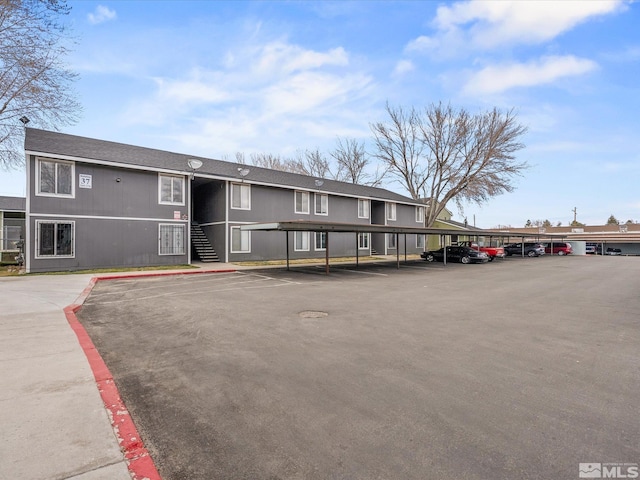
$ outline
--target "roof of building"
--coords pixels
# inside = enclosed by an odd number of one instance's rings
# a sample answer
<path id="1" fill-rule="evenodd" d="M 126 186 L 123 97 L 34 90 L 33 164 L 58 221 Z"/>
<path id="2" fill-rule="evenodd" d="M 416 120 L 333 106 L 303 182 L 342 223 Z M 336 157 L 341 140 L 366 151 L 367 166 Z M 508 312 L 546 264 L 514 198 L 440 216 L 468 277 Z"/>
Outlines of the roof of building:
<path id="1" fill-rule="evenodd" d="M 359 185 L 327 179 L 323 179 L 321 189 L 316 184 L 317 177 L 303 175 L 230 162 L 107 141 L 31 128 L 26 128 L 25 151 L 31 153 L 55 155 L 87 160 L 107 162 L 155 169 L 183 172 L 189 171 L 187 159 L 200 159 L 204 164 L 195 172 L 195 177 L 208 175 L 226 178 L 241 181 L 238 170 L 241 167 L 251 170 L 243 180 L 248 183 L 254 182 L 348 195 L 374 198 L 418 205 L 421 202 L 382 188 Z"/>
<path id="2" fill-rule="evenodd" d="M 26 198 L 22 197 L 14 197 L 0 196 L 0 211 L 26 212 Z"/>

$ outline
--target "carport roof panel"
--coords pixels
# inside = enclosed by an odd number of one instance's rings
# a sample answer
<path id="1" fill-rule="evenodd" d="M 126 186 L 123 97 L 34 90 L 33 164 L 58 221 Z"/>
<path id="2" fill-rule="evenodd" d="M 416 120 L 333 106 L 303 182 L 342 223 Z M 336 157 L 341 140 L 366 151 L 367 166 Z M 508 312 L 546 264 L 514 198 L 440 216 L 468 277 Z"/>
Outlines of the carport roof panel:
<path id="1" fill-rule="evenodd" d="M 416 227 L 381 225 L 357 223 L 319 222 L 302 220 L 298 221 L 290 221 L 250 224 L 241 226 L 241 230 L 268 231 L 303 231 L 326 232 L 359 233 L 387 233 L 410 234 L 451 235 L 494 236 L 514 236 L 521 237 L 521 234 L 510 234 L 506 232 L 486 230 L 469 230 Z M 564 235 L 559 235 L 541 234 L 540 237 L 551 238 L 564 238 Z"/>

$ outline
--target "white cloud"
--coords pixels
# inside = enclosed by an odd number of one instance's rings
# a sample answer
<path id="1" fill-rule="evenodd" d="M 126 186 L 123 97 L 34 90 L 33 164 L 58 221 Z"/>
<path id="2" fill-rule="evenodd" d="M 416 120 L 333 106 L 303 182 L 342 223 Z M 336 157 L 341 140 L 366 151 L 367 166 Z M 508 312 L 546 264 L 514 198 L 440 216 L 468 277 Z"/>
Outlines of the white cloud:
<path id="1" fill-rule="evenodd" d="M 622 0 L 595 0 L 587 1 L 565 0 L 544 1 L 534 0 L 488 1 L 473 0 L 454 3 L 453 5 L 439 7 L 433 24 L 437 32 L 431 36 L 420 36 L 407 44 L 406 51 L 422 51 L 442 53 L 442 49 L 450 53 L 456 53 L 459 48 L 484 50 L 507 44 L 539 44 L 549 41 L 574 27 L 595 17 L 614 13 L 626 9 L 626 2 Z"/>
<path id="2" fill-rule="evenodd" d="M 401 76 L 415 70 L 415 66 L 412 61 L 406 60 L 401 60 L 397 62 L 392 75 L 397 76 Z"/>
<path id="3" fill-rule="evenodd" d="M 597 68 L 597 64 L 593 61 L 572 56 L 549 56 L 537 61 L 487 67 L 474 74 L 466 84 L 463 91 L 468 95 L 500 93 L 509 89 L 519 87 L 529 87 L 551 83 L 560 78 L 585 74 Z"/>
<path id="4" fill-rule="evenodd" d="M 348 55 L 342 47 L 321 51 L 309 49 L 279 41 L 260 46 L 238 46 L 223 55 L 219 69 L 209 70 L 202 68 L 194 69 L 179 77 L 152 78 L 153 89 L 147 97 L 133 102 L 122 116 L 122 121 L 129 124 L 162 126 L 173 122 L 174 117 L 182 119 L 180 125 L 173 125 L 174 139 L 184 143 L 185 149 L 209 155 L 219 155 L 236 151 L 279 151 L 313 147 L 303 137 L 335 141 L 335 137 L 364 114 L 362 104 L 366 104 L 373 87 L 372 78 L 365 73 L 348 69 Z M 266 139 L 280 139 L 280 145 L 259 145 Z M 283 145 L 282 138 L 290 139 L 291 145 Z"/>
<path id="5" fill-rule="evenodd" d="M 116 11 L 112 10 L 107 7 L 102 5 L 98 5 L 94 13 L 89 13 L 87 16 L 89 22 L 94 25 L 106 22 L 111 20 L 115 20 L 117 17 Z"/>

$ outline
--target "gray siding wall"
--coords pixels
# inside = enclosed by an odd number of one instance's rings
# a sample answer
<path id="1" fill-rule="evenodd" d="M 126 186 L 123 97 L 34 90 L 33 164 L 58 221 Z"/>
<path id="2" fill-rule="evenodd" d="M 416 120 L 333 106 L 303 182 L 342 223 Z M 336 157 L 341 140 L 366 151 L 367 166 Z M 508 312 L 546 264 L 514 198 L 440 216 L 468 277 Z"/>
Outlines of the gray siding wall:
<path id="1" fill-rule="evenodd" d="M 30 244 L 28 251 L 30 272 L 34 272 L 157 265 L 188 264 L 189 238 L 188 227 L 185 233 L 185 255 L 159 255 L 159 223 L 176 224 L 175 215 L 188 216 L 188 182 L 185 177 L 184 205 L 164 205 L 159 203 L 159 173 L 74 162 L 75 196 L 70 198 L 37 195 L 36 160 L 32 155 L 29 160 L 31 175 L 29 179 L 30 193 Z M 35 258 L 37 237 L 36 224 L 38 220 L 75 221 L 74 243 L 75 258 Z M 79 188 L 79 178 L 81 174 L 91 175 L 92 188 Z M 188 220 L 179 220 L 179 224 L 188 225 Z"/>
<path id="2" fill-rule="evenodd" d="M 143 218 L 174 219 L 174 211 L 179 211 L 181 215 L 187 214 L 187 205 L 185 193 L 185 205 L 160 205 L 159 201 L 158 172 L 125 169 L 75 162 L 75 198 L 68 198 L 36 195 L 36 177 L 35 160 L 32 156 L 30 160 L 31 175 L 30 181 L 30 212 L 37 214 L 53 214 L 76 215 L 109 216 Z M 92 175 L 92 189 L 79 188 L 78 179 L 80 174 Z"/>
<path id="3" fill-rule="evenodd" d="M 76 218 L 56 218 L 31 216 L 30 227 L 34 238 L 28 252 L 31 272 L 60 271 L 68 271 L 101 268 L 130 267 L 164 265 L 179 265 L 188 263 L 188 245 L 185 237 L 185 255 L 159 255 L 159 224 L 164 222 L 133 220 L 119 220 Z M 36 249 L 35 228 L 36 220 L 58 221 L 75 221 L 75 233 L 74 258 L 35 258 Z M 179 222 L 186 226 L 188 222 Z"/>

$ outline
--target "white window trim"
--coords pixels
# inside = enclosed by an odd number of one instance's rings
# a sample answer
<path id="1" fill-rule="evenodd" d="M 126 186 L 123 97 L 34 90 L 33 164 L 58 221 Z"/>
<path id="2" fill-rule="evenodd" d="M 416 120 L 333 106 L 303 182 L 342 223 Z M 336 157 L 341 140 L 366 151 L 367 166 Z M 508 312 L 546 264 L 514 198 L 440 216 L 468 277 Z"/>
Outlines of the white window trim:
<path id="1" fill-rule="evenodd" d="M 358 201 L 358 218 L 370 219 L 370 201 L 369 199 L 359 198 Z M 365 216 L 361 216 L 360 213 L 360 202 L 366 202 L 367 206 L 367 215 Z"/>
<path id="2" fill-rule="evenodd" d="M 314 250 L 317 251 L 326 251 L 326 236 L 327 232 L 314 232 Z M 323 248 L 319 248 L 317 247 L 317 243 L 318 235 L 325 235 L 325 247 Z"/>
<path id="3" fill-rule="evenodd" d="M 294 231 L 294 251 L 299 252 L 306 252 L 310 251 L 310 238 L 309 232 L 301 231 Z M 306 236 L 307 240 L 307 248 L 298 249 L 297 246 L 296 238 L 296 234 L 300 234 Z"/>
<path id="4" fill-rule="evenodd" d="M 229 239 L 229 249 L 230 253 L 243 254 L 247 253 L 251 253 L 251 231 L 246 231 L 248 239 L 248 250 L 233 250 L 233 230 L 239 230 L 241 235 L 246 232 L 241 230 L 241 227 L 237 226 L 232 226 Z"/>
<path id="5" fill-rule="evenodd" d="M 36 239 L 34 247 L 35 251 L 34 256 L 35 259 L 69 259 L 75 258 L 75 242 L 76 238 L 75 231 L 75 221 L 61 220 L 35 220 L 35 227 Z M 40 228 L 40 224 L 72 224 L 72 232 L 71 255 L 40 255 L 39 251 L 40 249 L 40 237 L 41 233 Z"/>
<path id="6" fill-rule="evenodd" d="M 252 190 L 250 184 L 238 183 L 231 183 L 230 200 L 230 208 L 236 210 L 244 210 L 246 211 L 251 210 L 251 198 Z M 240 187 L 241 189 L 244 187 L 248 188 L 249 193 L 248 196 L 248 207 L 233 207 L 233 189 L 236 187 Z M 242 192 L 240 196 L 242 202 Z"/>
<path id="7" fill-rule="evenodd" d="M 417 224 L 418 223 L 424 223 L 425 219 L 425 214 L 424 207 L 420 206 L 416 206 L 415 215 Z"/>
<path id="8" fill-rule="evenodd" d="M 75 162 L 41 157 L 36 157 L 36 196 L 50 197 L 63 198 L 75 198 Z M 41 185 L 40 164 L 42 161 L 56 163 L 66 164 L 71 165 L 71 194 L 61 194 L 55 193 L 41 192 Z M 48 256 L 43 258 L 49 258 Z"/>
<path id="9" fill-rule="evenodd" d="M 178 223 L 158 223 L 158 256 L 181 256 L 186 255 L 187 243 L 188 239 L 187 238 L 186 225 Z M 161 235 L 162 227 L 165 226 L 170 226 L 174 227 L 178 225 L 181 226 L 183 230 L 183 251 L 180 253 L 161 253 L 161 243 L 160 243 L 162 239 Z"/>
<path id="10" fill-rule="evenodd" d="M 358 249 L 361 250 L 368 250 L 370 249 L 370 245 L 371 237 L 369 233 L 359 233 L 358 240 Z M 363 235 L 367 237 L 367 246 L 365 247 L 360 246 L 360 235 Z"/>
<path id="11" fill-rule="evenodd" d="M 176 175 L 171 175 L 162 173 L 158 173 L 158 200 L 159 204 L 164 205 L 170 205 L 183 206 L 185 205 L 186 189 L 185 180 L 184 176 Z M 162 186 L 161 182 L 163 177 L 177 178 L 181 180 L 182 187 L 182 202 L 168 202 L 162 200 Z"/>
<path id="12" fill-rule="evenodd" d="M 397 217 L 396 208 L 397 210 L 396 203 L 392 202 L 387 202 L 386 207 L 386 219 L 390 221 L 396 221 Z"/>
<path id="13" fill-rule="evenodd" d="M 322 216 L 328 216 L 329 200 L 329 195 L 327 194 L 318 193 L 314 193 L 314 211 L 315 215 Z M 321 196 L 321 207 L 322 205 L 322 198 L 326 198 L 326 212 L 322 213 L 317 211 L 317 198 Z"/>
<path id="14" fill-rule="evenodd" d="M 295 214 L 304 214 L 309 215 L 310 213 L 310 207 L 311 199 L 310 192 L 306 191 L 299 190 L 295 190 L 294 193 L 294 210 Z M 297 208 L 297 194 L 299 193 L 303 194 L 307 196 L 307 211 L 298 211 Z"/>

